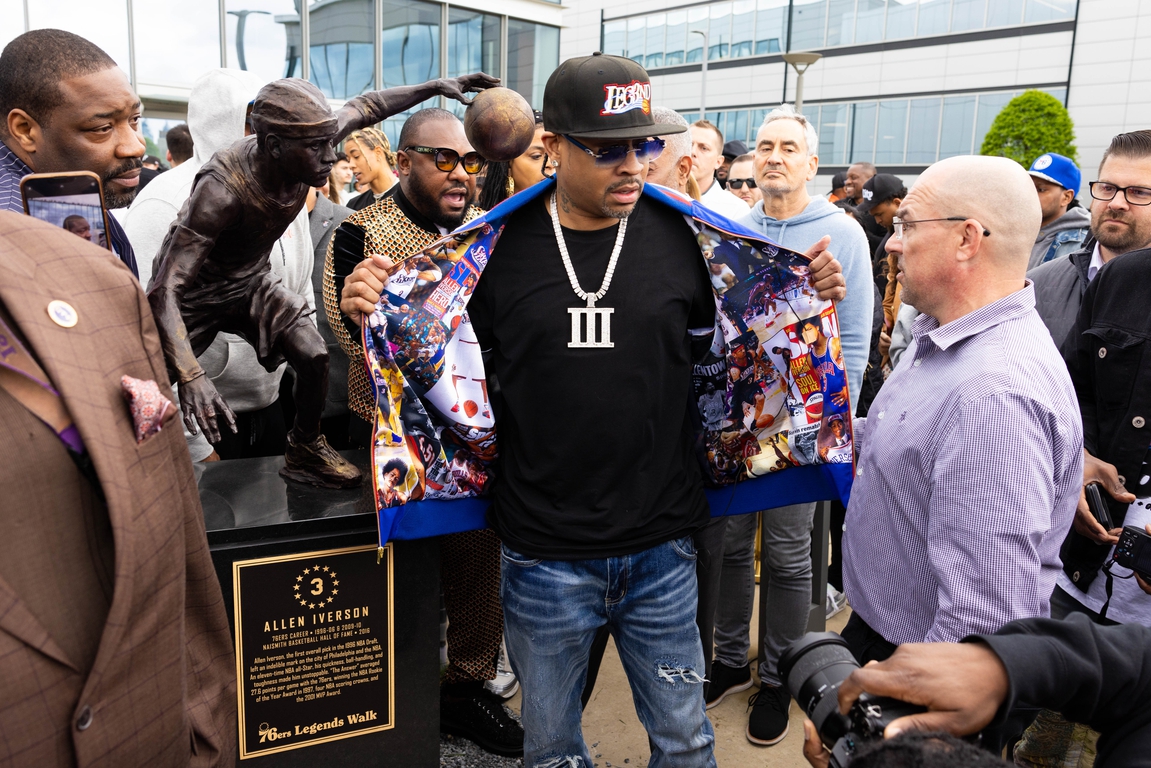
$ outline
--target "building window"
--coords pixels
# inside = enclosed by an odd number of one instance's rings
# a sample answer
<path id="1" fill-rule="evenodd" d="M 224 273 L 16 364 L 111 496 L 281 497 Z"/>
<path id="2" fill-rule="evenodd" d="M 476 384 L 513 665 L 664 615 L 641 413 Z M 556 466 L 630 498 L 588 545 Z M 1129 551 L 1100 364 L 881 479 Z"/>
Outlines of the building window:
<path id="1" fill-rule="evenodd" d="M 442 5 L 416 0 L 384 0 L 382 20 L 382 59 L 383 81 L 380 88 L 419 84 L 440 77 L 440 22 Z M 422 108 L 439 106 L 438 97 L 432 97 L 409 110 L 391 117 L 384 122 L 383 128 L 394 148 L 398 150 L 399 132 L 408 116 Z"/>
<path id="2" fill-rule="evenodd" d="M 370 0 L 313 0 L 309 5 L 309 78 L 330 99 L 346 100 L 373 89 L 375 74 L 374 37 L 374 2 Z"/>
<path id="3" fill-rule="evenodd" d="M 537 109 L 542 107 L 544 88 L 548 79 L 559 63 L 559 28 L 515 19 L 508 19 L 508 46 L 507 87 L 517 91 Z"/>
<path id="4" fill-rule="evenodd" d="M 978 153 L 984 137 L 998 112 L 1022 90 L 940 97 L 930 96 L 909 99 L 813 104 L 805 104 L 804 112 L 815 128 L 819 138 L 818 152 L 821 166 L 833 166 L 866 161 L 880 165 L 928 165 L 946 157 Z M 725 140 L 743 140 L 753 149 L 756 134 L 769 108 L 707 112 L 707 118 L 721 129 Z M 1062 102 L 1066 93 L 1065 87 L 1044 90 Z M 697 112 L 683 112 L 690 124 L 697 118 Z"/>
<path id="5" fill-rule="evenodd" d="M 693 6 L 686 9 L 608 20 L 602 26 L 604 53 L 629 57 L 650 68 L 703 61 L 702 37 L 683 33 L 694 29 L 709 33 L 708 60 L 766 55 L 782 52 L 787 47 L 789 23 L 791 27 L 790 50 L 806 50 L 971 31 L 980 29 L 1062 21 L 1074 18 L 1077 0 L 791 0 L 738 0 Z"/>
<path id="6" fill-rule="evenodd" d="M 499 75 L 501 65 L 500 56 L 500 17 L 451 6 L 449 10 L 448 41 L 448 78 L 481 71 L 495 76 Z"/>

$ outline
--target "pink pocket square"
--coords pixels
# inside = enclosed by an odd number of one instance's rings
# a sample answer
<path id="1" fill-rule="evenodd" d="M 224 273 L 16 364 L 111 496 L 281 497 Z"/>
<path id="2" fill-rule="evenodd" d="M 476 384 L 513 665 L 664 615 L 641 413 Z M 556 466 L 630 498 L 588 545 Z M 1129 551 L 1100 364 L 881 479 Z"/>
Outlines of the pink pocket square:
<path id="1" fill-rule="evenodd" d="M 129 405 L 135 428 L 137 443 L 141 443 L 150 436 L 160 431 L 163 425 L 175 416 L 175 407 L 172 402 L 162 395 L 155 380 L 141 380 L 123 374 L 121 381 L 122 392 Z"/>

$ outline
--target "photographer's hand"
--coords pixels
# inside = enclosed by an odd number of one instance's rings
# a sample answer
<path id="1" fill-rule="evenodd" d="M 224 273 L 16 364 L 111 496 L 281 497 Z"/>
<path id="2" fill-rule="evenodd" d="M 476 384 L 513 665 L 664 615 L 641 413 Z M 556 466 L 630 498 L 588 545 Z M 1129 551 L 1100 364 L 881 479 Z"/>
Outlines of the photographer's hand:
<path id="1" fill-rule="evenodd" d="M 830 753 L 824 746 L 812 721 L 805 718 L 804 723 L 804 737 L 803 754 L 812 768 L 829 768 Z"/>
<path id="2" fill-rule="evenodd" d="M 1118 501 L 1130 504 L 1135 501 L 1135 496 L 1127 491 L 1120 479 L 1116 467 L 1093 456 L 1084 448 L 1083 488 L 1094 482 L 1100 484 L 1101 488 Z M 1085 492 L 1081 490 L 1080 498 L 1073 523 L 1074 530 L 1080 534 L 1099 543 L 1114 544 L 1118 542 L 1119 529 L 1107 532 L 1091 513 L 1087 503 Z"/>
<path id="3" fill-rule="evenodd" d="M 993 651 L 982 643 L 928 643 L 903 645 L 887 660 L 855 670 L 841 685 L 838 696 L 841 711 L 846 714 L 862 691 L 928 707 L 928 712 L 900 718 L 886 727 L 885 736 L 890 738 L 906 730 L 943 731 L 959 736 L 976 733 L 992 721 L 1009 691 L 1007 670 Z"/>

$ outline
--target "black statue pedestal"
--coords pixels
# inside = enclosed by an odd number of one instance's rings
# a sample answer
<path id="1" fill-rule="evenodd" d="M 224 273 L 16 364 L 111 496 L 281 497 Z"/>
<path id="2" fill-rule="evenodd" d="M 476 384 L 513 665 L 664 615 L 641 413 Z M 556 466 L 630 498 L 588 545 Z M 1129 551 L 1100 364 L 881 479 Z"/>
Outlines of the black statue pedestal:
<path id="1" fill-rule="evenodd" d="M 195 465 L 211 553 L 230 615 L 235 642 L 237 614 L 242 614 L 244 652 L 239 674 L 245 675 L 248 729 L 246 765 L 315 767 L 329 765 L 416 766 L 438 764 L 439 722 L 439 549 L 435 540 L 393 542 L 389 570 L 387 557 L 375 571 L 377 535 L 367 451 L 343 453 L 364 472 L 365 486 L 354 490 L 319 489 L 287 481 L 279 476 L 283 457 L 223 461 Z M 371 552 L 301 558 L 304 553 L 320 553 L 359 547 Z M 374 588 L 391 582 L 391 602 Z M 234 584 L 243 572 L 241 600 L 236 602 Z M 275 560 L 233 568 L 237 561 Z M 339 569 L 343 583 L 327 578 Z"/>

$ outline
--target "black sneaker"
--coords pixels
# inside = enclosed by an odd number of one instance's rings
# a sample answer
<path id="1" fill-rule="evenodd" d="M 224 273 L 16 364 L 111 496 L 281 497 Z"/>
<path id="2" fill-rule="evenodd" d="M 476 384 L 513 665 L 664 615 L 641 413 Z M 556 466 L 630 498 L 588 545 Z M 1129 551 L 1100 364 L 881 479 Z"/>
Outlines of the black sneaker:
<path id="1" fill-rule="evenodd" d="M 485 691 L 481 684 L 464 690 L 444 688 L 441 692 L 440 703 L 440 733 L 469 739 L 489 753 L 510 757 L 519 757 L 523 755 L 524 733 L 521 725 L 511 717 L 497 697 Z"/>
<path id="2" fill-rule="evenodd" d="M 763 685 L 757 693 L 750 697 L 748 705 L 750 712 L 746 736 L 751 743 L 761 746 L 769 746 L 777 744 L 785 738 L 789 729 L 789 710 L 791 698 L 788 692 L 783 688 Z"/>
<path id="3" fill-rule="evenodd" d="M 738 668 L 730 667 L 718 661 L 713 661 L 710 679 L 706 684 L 705 695 L 706 709 L 710 709 L 721 703 L 727 695 L 744 691 L 752 686 L 750 663 Z"/>

